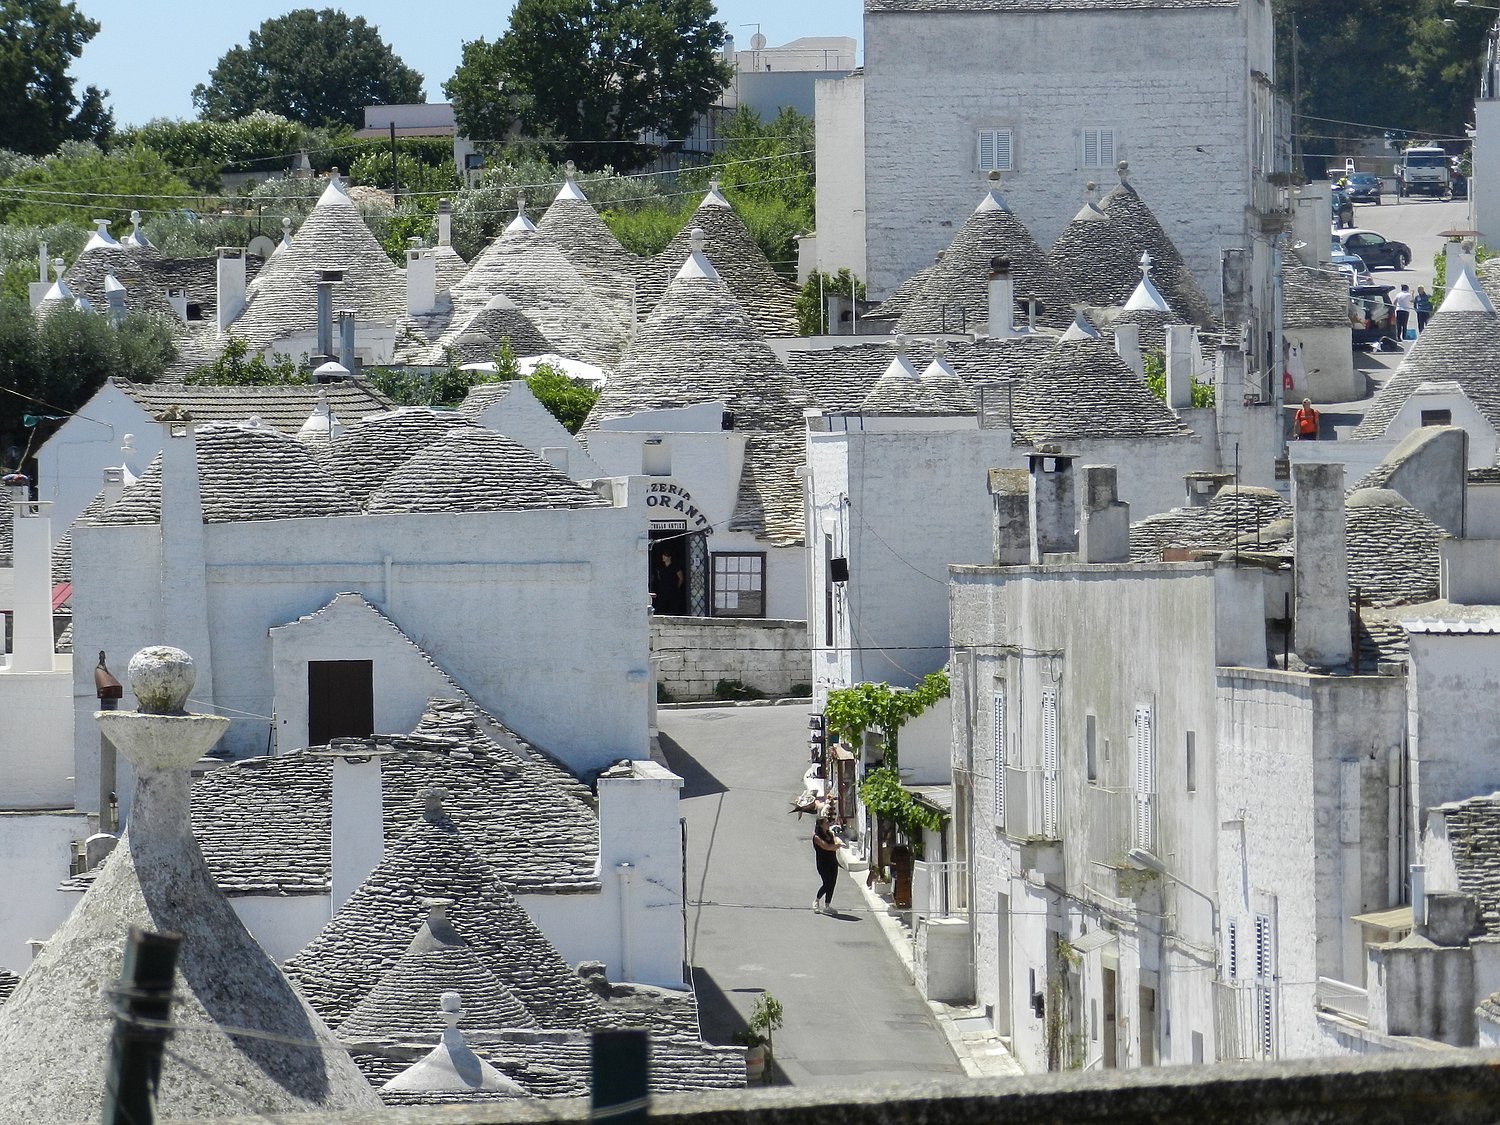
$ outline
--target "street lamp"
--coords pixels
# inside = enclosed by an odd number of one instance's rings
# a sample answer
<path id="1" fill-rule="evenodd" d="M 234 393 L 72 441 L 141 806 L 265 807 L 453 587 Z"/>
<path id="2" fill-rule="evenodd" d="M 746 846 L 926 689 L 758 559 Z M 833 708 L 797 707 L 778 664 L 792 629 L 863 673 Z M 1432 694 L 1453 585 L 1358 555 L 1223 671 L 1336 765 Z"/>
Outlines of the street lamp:
<path id="1" fill-rule="evenodd" d="M 1127 853 L 1127 862 L 1133 869 L 1152 872 L 1163 877 L 1204 900 L 1210 908 L 1214 947 L 1214 958 L 1216 975 L 1220 957 L 1220 926 L 1219 909 L 1215 898 L 1193 886 L 1171 872 L 1157 856 L 1143 848 L 1133 847 Z"/>

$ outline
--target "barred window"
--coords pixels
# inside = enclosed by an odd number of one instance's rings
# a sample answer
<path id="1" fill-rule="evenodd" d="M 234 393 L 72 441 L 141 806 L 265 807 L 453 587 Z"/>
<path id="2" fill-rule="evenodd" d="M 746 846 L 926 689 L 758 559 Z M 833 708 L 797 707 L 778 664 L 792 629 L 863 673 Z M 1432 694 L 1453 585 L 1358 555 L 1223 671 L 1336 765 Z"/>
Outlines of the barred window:
<path id="1" fill-rule="evenodd" d="M 714 616 L 733 617 L 765 617 L 765 578 L 766 556 L 764 552 L 715 552 L 712 556 L 712 603 Z"/>

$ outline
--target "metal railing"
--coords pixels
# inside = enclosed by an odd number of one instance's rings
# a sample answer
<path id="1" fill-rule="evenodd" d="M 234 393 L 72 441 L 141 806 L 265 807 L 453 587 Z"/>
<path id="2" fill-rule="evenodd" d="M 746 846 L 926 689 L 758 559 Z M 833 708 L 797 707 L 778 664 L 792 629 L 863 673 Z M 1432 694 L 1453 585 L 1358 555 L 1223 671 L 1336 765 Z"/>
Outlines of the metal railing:
<path id="1" fill-rule="evenodd" d="M 967 892 L 968 864 L 962 861 L 931 862 L 918 861 L 914 864 L 912 897 L 914 913 L 919 916 L 940 918 L 966 915 L 967 909 Z"/>
<path id="2" fill-rule="evenodd" d="M 1276 1008 L 1276 992 L 1274 981 L 1258 978 L 1214 981 L 1213 987 L 1218 1061 L 1263 1061 L 1278 1057 L 1279 1032 Z"/>
<path id="3" fill-rule="evenodd" d="M 1317 982 L 1316 1003 L 1317 1007 L 1359 1022 L 1368 1023 L 1369 1010 L 1368 990 L 1339 980 L 1320 976 Z"/>
<path id="4" fill-rule="evenodd" d="M 1013 838 L 1025 840 L 1035 839 L 1056 841 L 1060 839 L 1060 815 L 1061 795 L 1059 770 L 1036 767 L 1007 767 L 1005 771 L 1005 831 Z"/>

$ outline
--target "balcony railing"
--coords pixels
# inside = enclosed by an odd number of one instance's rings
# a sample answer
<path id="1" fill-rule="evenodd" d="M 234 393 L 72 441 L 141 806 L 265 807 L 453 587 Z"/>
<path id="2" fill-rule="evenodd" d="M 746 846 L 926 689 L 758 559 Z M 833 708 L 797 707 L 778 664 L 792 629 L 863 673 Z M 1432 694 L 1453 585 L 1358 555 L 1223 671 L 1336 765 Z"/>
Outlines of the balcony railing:
<path id="1" fill-rule="evenodd" d="M 1013 838 L 1025 840 L 1060 840 L 1060 770 L 1035 767 L 1007 767 L 1005 771 L 1005 831 Z"/>
<path id="2" fill-rule="evenodd" d="M 1218 1061 L 1270 1060 L 1278 1057 L 1278 1025 L 1276 1015 L 1276 991 L 1273 982 L 1259 978 L 1214 981 Z"/>
<path id="3" fill-rule="evenodd" d="M 1361 1023 L 1368 1023 L 1369 1005 L 1367 989 L 1334 979 L 1320 976 L 1317 985 L 1316 1004 L 1319 1009 L 1326 1010 Z"/>
<path id="4" fill-rule="evenodd" d="M 917 861 L 914 866 L 912 895 L 913 909 L 916 915 L 938 918 L 967 915 L 967 863 L 960 861 L 936 862 Z"/>

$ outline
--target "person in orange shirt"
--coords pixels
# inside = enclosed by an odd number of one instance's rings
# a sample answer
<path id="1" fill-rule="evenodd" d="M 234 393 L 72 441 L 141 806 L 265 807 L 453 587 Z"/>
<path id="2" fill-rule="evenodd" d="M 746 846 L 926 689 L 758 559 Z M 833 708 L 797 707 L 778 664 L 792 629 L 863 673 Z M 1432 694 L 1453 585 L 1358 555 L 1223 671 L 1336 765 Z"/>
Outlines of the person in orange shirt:
<path id="1" fill-rule="evenodd" d="M 1304 398 L 1300 407 L 1295 414 L 1295 428 L 1297 440 L 1315 440 L 1319 439 L 1320 415 L 1313 407 L 1309 399 Z"/>

